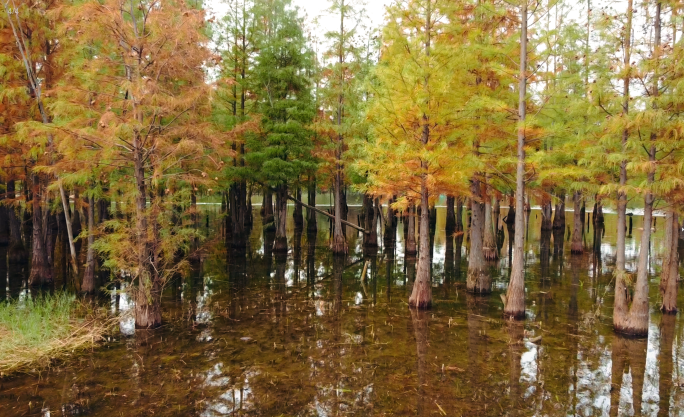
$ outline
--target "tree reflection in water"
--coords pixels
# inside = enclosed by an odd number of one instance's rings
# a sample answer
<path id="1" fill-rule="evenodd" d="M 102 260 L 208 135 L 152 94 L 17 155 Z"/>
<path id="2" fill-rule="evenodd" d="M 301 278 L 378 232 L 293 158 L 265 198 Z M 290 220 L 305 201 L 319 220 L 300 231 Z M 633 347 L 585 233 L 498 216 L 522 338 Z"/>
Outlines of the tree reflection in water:
<path id="1" fill-rule="evenodd" d="M 21 375 L 0 379 L 0 415 L 10 417 L 37 414 L 42 407 L 53 415 L 87 406 L 88 415 L 222 416 L 291 415 L 310 416 L 377 415 L 447 415 L 482 416 L 515 415 L 676 415 L 684 409 L 682 323 L 680 316 L 661 316 L 655 305 L 663 228 L 655 230 L 652 252 L 652 322 L 648 340 L 614 337 L 611 323 L 615 225 L 614 215 L 606 213 L 604 226 L 587 222 L 587 249 L 583 255 L 570 256 L 570 245 L 564 245 L 565 230 L 540 235 L 540 216 L 533 213 L 523 233 L 529 233 L 526 276 L 526 320 L 515 324 L 502 319 L 500 293 L 505 291 L 509 274 L 507 240 L 515 233 L 508 229 L 498 263 L 492 270 L 492 295 L 481 298 L 466 293 L 464 268 L 468 246 L 463 233 L 447 239 L 438 208 L 434 245 L 434 307 L 428 311 L 411 311 L 406 304 L 415 275 L 415 257 L 405 257 L 403 241 L 387 225 L 379 252 L 362 254 L 361 237 L 348 232 L 350 252 L 346 258 L 332 257 L 327 244 L 329 229 L 299 237 L 289 225 L 292 251 L 287 258 L 272 254 L 273 233 L 263 231 L 258 214 L 242 251 L 225 251 L 221 244 L 208 250 L 201 271 L 190 272 L 164 295 L 165 326 L 155 331 L 115 336 L 102 346 L 61 363 L 41 375 Z M 36 296 L 24 285 L 28 271 L 9 264 L 5 282 L 6 294 L 21 301 Z M 107 299 L 109 311 L 130 311 L 132 304 L 124 283 Z M 636 215 L 628 257 L 637 255 L 641 221 Z M 365 260 L 369 264 L 365 280 L 360 279 Z M 349 219 L 357 217 L 353 206 Z"/>

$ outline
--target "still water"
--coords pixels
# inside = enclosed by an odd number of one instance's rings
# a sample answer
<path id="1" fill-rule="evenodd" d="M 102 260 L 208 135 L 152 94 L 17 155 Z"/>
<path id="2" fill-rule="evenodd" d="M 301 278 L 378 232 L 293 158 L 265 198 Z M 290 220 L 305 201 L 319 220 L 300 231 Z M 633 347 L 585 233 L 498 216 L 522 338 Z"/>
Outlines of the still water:
<path id="1" fill-rule="evenodd" d="M 227 254 L 221 242 L 207 245 L 201 265 L 188 276 L 168 286 L 164 299 L 164 327 L 154 331 L 132 331 L 131 300 L 120 291 L 104 301 L 113 312 L 123 312 L 119 334 L 92 351 L 77 355 L 40 373 L 0 379 L 0 416 L 310 416 L 375 415 L 463 416 L 499 415 L 544 416 L 684 415 L 684 351 L 681 316 L 662 316 L 656 308 L 664 219 L 658 217 L 650 250 L 651 312 L 649 338 L 625 339 L 612 332 L 612 271 L 615 255 L 615 216 L 607 213 L 604 231 L 585 224 L 585 254 L 571 257 L 568 230 L 541 235 L 539 210 L 532 210 L 527 224 L 525 257 L 527 319 L 523 322 L 503 321 L 500 294 L 506 291 L 509 272 L 509 232 L 502 228 L 500 260 L 491 264 L 494 293 L 482 298 L 465 293 L 468 239 L 447 237 L 444 231 L 445 210 L 439 207 L 433 245 L 433 308 L 428 311 L 410 311 L 406 304 L 415 272 L 415 259 L 404 258 L 403 223 L 399 223 L 394 244 L 379 237 L 377 253 L 363 254 L 360 236 L 348 227 L 349 257 L 335 261 L 328 249 L 328 219 L 319 217 L 319 234 L 296 233 L 290 224 L 288 257 L 275 257 L 269 249 L 273 237 L 263 232 L 257 210 L 246 255 Z M 634 231 L 627 241 L 628 268 L 635 270 L 642 218 L 634 216 Z M 5 291 L 13 297 L 29 296 L 22 287 L 22 271 L 11 271 Z M 355 219 L 359 208 L 351 207 L 350 219 Z M 567 212 L 567 226 L 572 224 L 572 212 Z"/>

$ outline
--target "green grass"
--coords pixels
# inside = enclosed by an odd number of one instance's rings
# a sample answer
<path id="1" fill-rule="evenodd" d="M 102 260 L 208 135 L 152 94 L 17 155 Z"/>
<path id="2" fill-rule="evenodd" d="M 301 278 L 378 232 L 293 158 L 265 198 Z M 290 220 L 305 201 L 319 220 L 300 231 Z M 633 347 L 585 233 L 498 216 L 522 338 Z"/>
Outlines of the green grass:
<path id="1" fill-rule="evenodd" d="M 20 371 L 28 371 L 48 366 L 52 361 L 93 345 L 102 339 L 112 321 L 103 312 L 77 300 L 75 296 L 64 293 L 57 293 L 53 295 L 46 294 L 33 298 L 0 302 L 0 376 Z"/>

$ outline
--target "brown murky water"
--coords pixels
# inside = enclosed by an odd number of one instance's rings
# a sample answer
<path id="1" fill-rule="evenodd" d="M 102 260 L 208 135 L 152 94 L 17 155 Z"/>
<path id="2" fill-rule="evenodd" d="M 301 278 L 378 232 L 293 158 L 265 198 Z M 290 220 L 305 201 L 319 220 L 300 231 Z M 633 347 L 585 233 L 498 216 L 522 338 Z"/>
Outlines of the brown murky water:
<path id="1" fill-rule="evenodd" d="M 440 207 L 433 243 L 433 308 L 427 312 L 410 311 L 406 305 L 416 264 L 403 256 L 403 224 L 398 224 L 396 247 L 386 247 L 380 237 L 378 253 L 363 257 L 358 235 L 348 229 L 351 256 L 335 262 L 327 248 L 328 221 L 319 218 L 319 235 L 295 234 L 290 226 L 290 253 L 283 259 L 271 255 L 260 224 L 254 226 L 246 255 L 226 255 L 221 243 L 210 249 L 198 271 L 169 287 L 164 300 L 164 328 L 131 335 L 132 319 L 121 319 L 121 334 L 91 352 L 74 357 L 46 372 L 0 379 L 0 416 L 51 416 L 74 415 L 109 416 L 366 416 L 595 415 L 684 415 L 684 352 L 681 317 L 662 317 L 656 305 L 664 220 L 658 217 L 651 252 L 651 321 L 648 339 L 627 339 L 614 335 L 611 325 L 615 216 L 606 214 L 605 231 L 586 227 L 585 255 L 570 257 L 567 231 L 541 236 L 539 211 L 532 211 L 526 232 L 526 287 L 527 319 L 520 323 L 503 321 L 500 294 L 505 291 L 509 272 L 508 230 L 502 237 L 501 261 L 491 264 L 495 293 L 486 297 L 474 297 L 465 292 L 467 243 L 444 236 L 444 209 Z M 635 268 L 642 218 L 634 216 L 634 233 L 627 243 L 628 268 Z M 16 298 L 30 296 L 22 288 L 22 271 L 11 271 L 5 291 Z M 131 302 L 123 292 L 106 300 L 113 311 L 130 311 Z M 572 212 L 567 213 L 567 225 L 572 224 Z M 367 276 L 360 276 L 367 260 Z M 354 207 L 349 218 L 357 218 Z"/>

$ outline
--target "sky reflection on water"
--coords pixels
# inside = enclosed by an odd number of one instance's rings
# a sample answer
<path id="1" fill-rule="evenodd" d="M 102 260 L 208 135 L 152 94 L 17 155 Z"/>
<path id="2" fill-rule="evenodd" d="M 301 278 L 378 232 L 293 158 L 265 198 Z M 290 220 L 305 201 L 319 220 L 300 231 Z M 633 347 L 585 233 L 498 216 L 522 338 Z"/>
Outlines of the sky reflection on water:
<path id="1" fill-rule="evenodd" d="M 257 209 L 247 253 L 227 256 L 220 243 L 210 247 L 201 267 L 168 287 L 164 299 L 164 327 L 155 331 L 134 333 L 130 315 L 121 320 L 120 336 L 89 353 L 77 355 L 45 373 L 0 379 L 0 408 L 2 416 L 39 415 L 74 415 L 74 411 L 100 416 L 159 415 L 217 416 L 466 415 L 684 415 L 684 352 L 681 317 L 664 317 L 657 311 L 657 289 L 662 251 L 662 218 L 657 222 L 649 263 L 651 278 L 651 319 L 648 339 L 625 339 L 612 333 L 612 265 L 614 261 L 615 217 L 609 214 L 598 242 L 593 226 L 585 227 L 585 255 L 570 257 L 567 232 L 541 234 L 539 212 L 532 210 L 525 232 L 526 292 L 527 320 L 521 323 L 504 322 L 499 294 L 506 291 L 509 271 L 509 232 L 504 228 L 499 261 L 491 264 L 494 293 L 484 298 L 465 293 L 468 247 L 467 234 L 458 240 L 444 234 L 444 208 L 439 208 L 433 252 L 433 310 L 411 313 L 406 304 L 415 271 L 415 259 L 403 256 L 403 224 L 398 224 L 394 245 L 378 235 L 378 253 L 363 254 L 357 232 L 346 229 L 352 255 L 335 263 L 328 249 L 328 221 L 320 217 L 318 236 L 301 235 L 296 246 L 293 225 L 289 224 L 290 252 L 285 260 L 275 256 L 267 247 L 273 240 L 261 230 Z M 22 283 L 25 275 L 8 271 L 5 292 L 12 296 L 32 296 Z M 122 289 L 109 294 L 107 304 L 112 311 L 131 312 L 132 301 Z M 635 269 L 641 218 L 635 216 L 634 233 L 627 241 L 628 268 Z M 360 275 L 366 261 L 369 267 L 364 279 Z M 350 218 L 356 219 L 356 208 L 351 207 Z M 572 212 L 567 213 L 566 223 L 572 224 Z"/>

